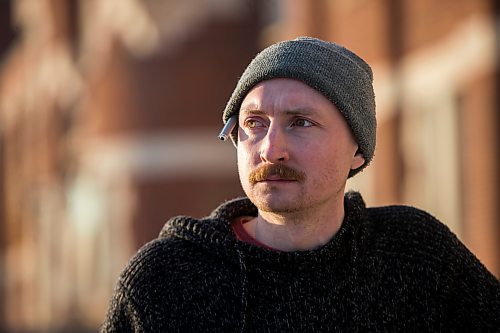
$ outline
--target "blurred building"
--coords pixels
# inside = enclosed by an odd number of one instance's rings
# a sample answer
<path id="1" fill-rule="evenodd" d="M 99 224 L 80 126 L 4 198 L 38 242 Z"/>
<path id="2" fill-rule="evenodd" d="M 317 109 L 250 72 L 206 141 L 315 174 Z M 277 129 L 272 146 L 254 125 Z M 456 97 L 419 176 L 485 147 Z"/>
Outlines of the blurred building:
<path id="1" fill-rule="evenodd" d="M 156 236 L 167 218 L 180 214 L 203 217 L 222 201 L 242 194 L 237 177 L 235 151 L 231 144 L 216 141 L 222 110 L 244 66 L 260 48 L 282 39 L 310 35 L 339 42 L 355 51 L 373 65 L 379 127 L 377 152 L 372 166 L 349 182 L 349 188 L 360 189 L 369 205 L 400 203 L 414 205 L 429 211 L 447 224 L 498 277 L 500 273 L 499 179 L 500 131 L 499 25 L 499 5 L 497 0 L 377 0 L 316 0 L 312 1 L 274 0 L 13 0 L 0 3 L 0 332 L 95 332 L 102 320 L 118 275 L 132 254 L 143 244 Z"/>
<path id="2" fill-rule="evenodd" d="M 367 170 L 349 182 L 348 187 L 362 191 L 369 206 L 396 203 L 413 205 L 427 210 L 449 226 L 492 272 L 500 277 L 500 177 L 500 93 L 499 57 L 500 43 L 500 3 L 496 0 L 452 0 L 434 1 L 388 0 L 302 1 L 278 0 L 280 17 L 274 24 L 263 31 L 263 40 L 267 43 L 300 35 L 310 35 L 338 42 L 353 50 L 369 62 L 373 68 L 378 120 L 378 141 L 373 163 Z"/>
<path id="3" fill-rule="evenodd" d="M 35 0 L 2 2 L 2 29 L 12 33 L 2 41 L 4 51 L 0 81 L 2 220 L 1 292 L 0 307 L 3 330 L 15 332 L 95 330 L 103 319 L 111 291 L 119 273 L 136 249 L 157 235 L 168 218 L 179 213 L 203 217 L 220 202 L 241 194 L 236 171 L 234 147 L 217 139 L 223 108 L 241 70 L 257 50 L 259 19 L 256 4 L 246 1 L 179 1 L 87 0 L 83 1 Z"/>

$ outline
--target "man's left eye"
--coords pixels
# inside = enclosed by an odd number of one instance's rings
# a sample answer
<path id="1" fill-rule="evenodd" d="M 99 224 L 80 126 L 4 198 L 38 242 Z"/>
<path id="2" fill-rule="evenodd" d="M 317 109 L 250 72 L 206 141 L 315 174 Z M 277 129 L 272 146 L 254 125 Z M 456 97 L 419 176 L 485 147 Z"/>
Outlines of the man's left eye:
<path id="1" fill-rule="evenodd" d="M 291 126 L 306 127 L 314 126 L 312 125 L 314 124 L 310 121 L 306 119 L 298 118 L 300 119 L 296 119 L 292 122 Z"/>

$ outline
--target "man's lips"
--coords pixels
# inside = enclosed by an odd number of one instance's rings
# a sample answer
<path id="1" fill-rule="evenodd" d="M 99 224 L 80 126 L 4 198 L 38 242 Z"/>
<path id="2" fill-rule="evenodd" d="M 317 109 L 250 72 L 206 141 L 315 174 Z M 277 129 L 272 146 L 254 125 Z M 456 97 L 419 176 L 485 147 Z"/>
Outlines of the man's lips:
<path id="1" fill-rule="evenodd" d="M 263 181 L 293 181 L 297 181 L 294 179 L 286 179 L 281 177 L 277 175 L 271 175 L 262 180 Z"/>

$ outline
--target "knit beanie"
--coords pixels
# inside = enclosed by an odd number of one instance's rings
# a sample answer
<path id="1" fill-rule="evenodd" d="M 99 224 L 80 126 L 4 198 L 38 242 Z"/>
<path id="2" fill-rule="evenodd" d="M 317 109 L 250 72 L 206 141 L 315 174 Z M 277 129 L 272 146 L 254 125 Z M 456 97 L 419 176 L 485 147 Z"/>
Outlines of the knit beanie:
<path id="1" fill-rule="evenodd" d="M 365 161 L 362 166 L 350 172 L 349 178 L 356 174 L 369 164 L 373 157 L 375 148 L 376 136 L 375 100 L 373 86 L 373 75 L 370 66 L 358 56 L 344 47 L 337 44 L 310 37 L 300 37 L 296 39 L 280 42 L 270 46 L 259 53 L 250 63 L 242 75 L 223 112 L 223 122 L 226 123 L 231 116 L 238 114 L 243 100 L 248 92 L 260 82 L 275 78 L 288 78 L 300 81 L 321 93 L 337 107 L 350 127 Z M 237 128 L 231 134 L 232 142 L 237 145 Z"/>

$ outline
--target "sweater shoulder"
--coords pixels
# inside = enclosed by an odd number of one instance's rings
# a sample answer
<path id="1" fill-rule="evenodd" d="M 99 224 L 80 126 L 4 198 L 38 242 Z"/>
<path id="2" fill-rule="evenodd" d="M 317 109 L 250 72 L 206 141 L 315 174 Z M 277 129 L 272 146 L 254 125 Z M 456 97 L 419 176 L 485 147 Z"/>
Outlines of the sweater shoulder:
<path id="1" fill-rule="evenodd" d="M 178 264 L 186 261 L 187 256 L 194 251 L 192 244 L 181 239 L 173 237 L 160 237 L 147 243 L 141 247 L 129 261 L 125 268 L 122 272 L 120 278 L 120 284 L 129 289 L 133 289 L 136 285 L 141 284 L 146 281 L 152 282 L 158 280 L 163 280 L 168 277 Z"/>
<path id="2" fill-rule="evenodd" d="M 498 290 L 498 281 L 470 249 L 469 250 L 449 227 L 427 212 L 410 206 L 387 206 L 383 207 L 368 208 L 367 218 L 364 235 L 366 243 L 365 250 L 375 256 L 386 259 L 390 257 L 400 261 L 411 262 L 427 269 L 435 269 L 464 278 L 467 276 L 484 277 L 489 285 L 496 285 Z"/>
<path id="3" fill-rule="evenodd" d="M 182 216 L 178 216 L 169 220 L 162 229 L 158 237 L 142 246 L 131 259 L 121 274 L 120 281 L 126 287 L 156 284 L 163 284 L 162 288 L 170 286 L 174 289 L 187 280 L 194 281 L 210 273 L 214 268 L 226 265 L 237 265 L 237 258 L 229 251 L 234 245 L 234 241 L 225 229 L 225 221 L 215 218 L 209 217 L 202 219 L 198 219 Z"/>
<path id="4" fill-rule="evenodd" d="M 367 236 L 370 243 L 376 250 L 403 256 L 433 261 L 439 261 L 444 260 L 443 255 L 450 252 L 451 250 L 455 251 L 461 247 L 461 243 L 453 232 L 447 226 L 432 215 L 427 212 L 417 208 L 409 206 L 395 205 L 391 206 L 367 208 L 367 219 L 366 224 Z"/>
<path id="5" fill-rule="evenodd" d="M 411 206 L 399 205 L 392 205 L 388 206 L 374 207 L 367 208 L 368 216 L 369 221 L 373 224 L 377 224 L 381 227 L 385 227 L 390 229 L 395 228 L 400 230 L 409 231 L 421 230 L 421 231 L 426 232 L 451 233 L 449 228 L 435 217 L 426 211 Z"/>
<path id="6" fill-rule="evenodd" d="M 122 272 L 115 290 L 113 303 L 119 305 L 128 312 L 133 313 L 128 321 L 140 323 L 140 327 L 148 327 L 139 331 L 156 332 L 179 331 L 205 331 L 204 329 L 192 328 L 203 322 L 192 322 L 186 319 L 195 317 L 208 308 L 215 311 L 218 300 L 235 288 L 228 281 L 237 281 L 237 265 L 229 260 L 225 260 L 200 243 L 171 234 L 166 234 L 144 245 L 132 258 Z M 227 279 L 224 288 L 219 284 L 223 279 Z"/>

